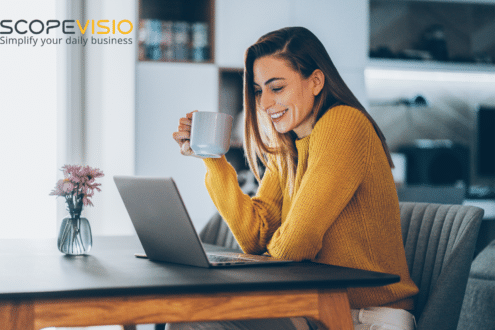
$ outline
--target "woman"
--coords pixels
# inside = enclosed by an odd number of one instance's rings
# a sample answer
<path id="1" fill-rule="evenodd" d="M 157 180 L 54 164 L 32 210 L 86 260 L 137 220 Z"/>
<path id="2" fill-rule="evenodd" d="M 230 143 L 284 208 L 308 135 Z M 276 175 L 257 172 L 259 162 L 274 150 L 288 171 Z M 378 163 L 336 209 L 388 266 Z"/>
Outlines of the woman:
<path id="1" fill-rule="evenodd" d="M 393 164 L 382 132 L 340 77 L 323 45 L 309 30 L 299 27 L 291 27 L 268 33 L 247 49 L 245 56 L 244 86 L 245 136 L 244 146 L 250 167 L 260 183 L 257 194 L 252 198 L 242 193 L 238 185 L 235 171 L 224 158 L 203 160 L 207 168 L 206 185 L 212 199 L 245 253 L 259 254 L 267 252 L 274 257 L 299 261 L 304 260 L 401 275 L 401 282 L 383 287 L 349 289 L 348 294 L 356 325 L 359 309 L 380 306 L 379 312 L 405 313 L 410 322 L 411 315 L 402 310 L 413 310 L 413 296 L 419 291 L 409 276 L 401 234 L 399 205 L 391 170 Z M 191 116 L 191 112 L 181 119 L 178 132 L 174 132 L 174 139 L 179 143 L 183 155 L 192 155 L 189 144 Z M 266 170 L 261 180 L 258 168 L 258 160 L 265 164 Z M 300 327 L 301 318 L 293 321 L 295 329 Z M 236 328 L 237 324 L 224 328 Z"/>

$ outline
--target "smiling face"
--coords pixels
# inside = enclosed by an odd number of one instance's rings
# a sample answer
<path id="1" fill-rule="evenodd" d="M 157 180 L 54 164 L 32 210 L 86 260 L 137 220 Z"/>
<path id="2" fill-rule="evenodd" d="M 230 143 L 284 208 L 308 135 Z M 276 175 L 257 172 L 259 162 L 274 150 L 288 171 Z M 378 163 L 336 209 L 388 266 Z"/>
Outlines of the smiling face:
<path id="1" fill-rule="evenodd" d="M 257 110 L 266 112 L 270 118 L 277 132 L 282 133 L 286 133 L 293 130 L 299 138 L 303 138 L 311 133 L 315 122 L 315 115 L 313 111 L 315 96 L 319 94 L 323 86 L 324 80 L 323 74 L 320 70 L 316 70 L 310 77 L 305 78 L 298 72 L 293 70 L 285 60 L 272 56 L 264 56 L 255 60 L 253 66 L 254 88 Z"/>

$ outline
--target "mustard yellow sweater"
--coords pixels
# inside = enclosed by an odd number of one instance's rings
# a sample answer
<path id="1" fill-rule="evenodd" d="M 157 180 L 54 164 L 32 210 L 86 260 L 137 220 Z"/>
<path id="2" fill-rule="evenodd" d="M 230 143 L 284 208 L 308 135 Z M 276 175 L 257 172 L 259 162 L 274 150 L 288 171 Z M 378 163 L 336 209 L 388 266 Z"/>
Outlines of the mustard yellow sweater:
<path id="1" fill-rule="evenodd" d="M 273 164 L 269 164 L 262 179 L 256 196 L 252 198 L 242 192 L 238 184 L 236 172 L 225 158 L 204 160 L 207 169 L 206 186 L 213 201 L 222 216 L 228 224 L 244 252 L 255 254 L 267 252 L 274 257 L 298 261 L 307 260 L 322 263 L 401 275 L 401 282 L 386 286 L 369 288 L 349 288 L 348 292 L 351 308 L 386 306 L 411 310 L 414 306 L 412 297 L 419 291 L 409 276 L 401 234 L 399 204 L 391 170 L 381 143 L 371 123 L 359 110 L 346 106 L 338 106 L 328 110 L 317 123 L 309 136 L 296 141 L 298 161 L 293 195 L 289 194 L 286 173 Z"/>

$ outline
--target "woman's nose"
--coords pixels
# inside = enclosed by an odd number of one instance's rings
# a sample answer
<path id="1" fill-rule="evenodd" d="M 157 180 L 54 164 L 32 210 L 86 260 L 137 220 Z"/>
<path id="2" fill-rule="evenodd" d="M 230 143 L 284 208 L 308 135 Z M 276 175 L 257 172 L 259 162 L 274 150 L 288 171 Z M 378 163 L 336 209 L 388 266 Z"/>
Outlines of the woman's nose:
<path id="1" fill-rule="evenodd" d="M 260 105 L 261 109 L 265 111 L 272 107 L 274 103 L 274 100 L 272 96 L 267 93 L 262 93 L 260 97 Z"/>

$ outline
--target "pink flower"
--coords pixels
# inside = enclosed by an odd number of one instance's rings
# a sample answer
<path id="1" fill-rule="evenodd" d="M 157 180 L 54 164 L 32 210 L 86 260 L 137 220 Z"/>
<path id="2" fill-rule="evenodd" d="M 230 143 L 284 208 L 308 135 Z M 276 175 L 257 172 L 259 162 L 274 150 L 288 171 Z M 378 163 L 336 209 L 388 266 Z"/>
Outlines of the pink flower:
<path id="1" fill-rule="evenodd" d="M 89 199 L 89 198 L 85 196 L 83 199 L 83 204 L 86 206 L 93 206 L 93 204 Z"/>
<path id="2" fill-rule="evenodd" d="M 55 187 L 50 194 L 50 195 L 54 195 L 58 196 L 61 195 L 62 191 L 60 188 L 61 185 L 63 185 L 63 180 L 59 180 L 56 185 Z"/>
<path id="3" fill-rule="evenodd" d="M 94 190 L 101 191 L 99 187 L 101 184 L 95 182 L 95 179 L 104 176 L 103 172 L 96 168 L 91 168 L 90 166 L 70 165 L 64 165 L 61 169 L 64 175 L 64 179 L 58 180 L 54 188 L 50 193 L 50 195 L 61 196 L 65 196 L 67 203 L 76 204 L 76 200 L 79 204 L 82 200 L 83 205 L 88 206 L 94 206 L 90 199 L 94 194 Z"/>
<path id="4" fill-rule="evenodd" d="M 74 186 L 70 181 L 68 182 L 64 182 L 63 184 L 62 191 L 63 191 L 68 194 L 72 192 L 74 190 Z"/>

